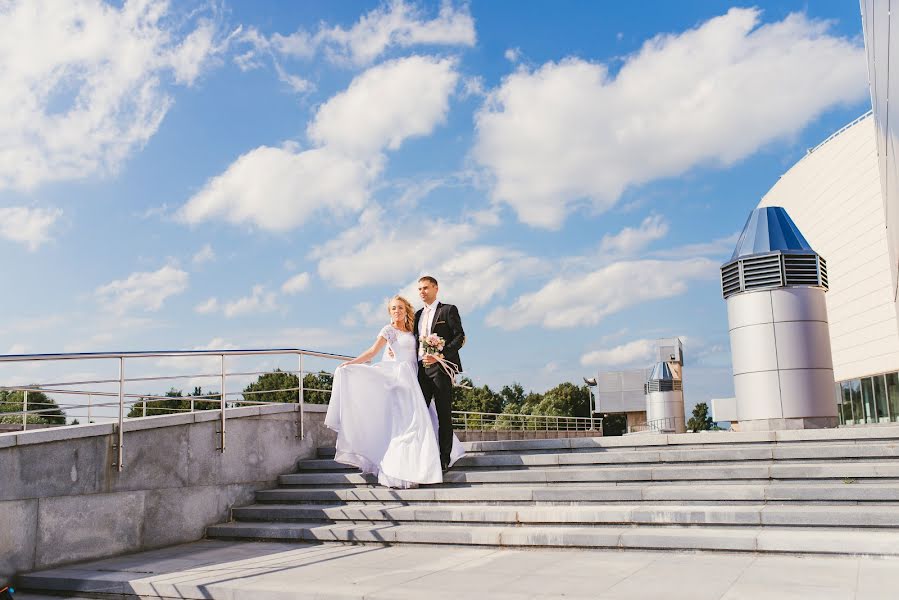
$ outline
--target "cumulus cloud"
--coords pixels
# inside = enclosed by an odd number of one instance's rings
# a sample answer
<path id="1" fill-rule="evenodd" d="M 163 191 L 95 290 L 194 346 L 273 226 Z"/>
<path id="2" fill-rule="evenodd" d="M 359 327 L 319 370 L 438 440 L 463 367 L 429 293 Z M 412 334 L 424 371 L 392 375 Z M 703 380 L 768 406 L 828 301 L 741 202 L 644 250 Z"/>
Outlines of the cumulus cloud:
<path id="1" fill-rule="evenodd" d="M 305 290 L 309 285 L 311 278 L 309 273 L 304 272 L 293 276 L 283 283 L 281 290 L 282 292 L 288 295 L 295 295 Z"/>
<path id="2" fill-rule="evenodd" d="M 216 256 L 214 251 L 210 244 L 207 243 L 196 253 L 192 256 L 191 262 L 196 266 L 215 260 Z"/>
<path id="3" fill-rule="evenodd" d="M 599 250 L 601 254 L 631 255 L 642 250 L 650 243 L 664 237 L 668 232 L 668 224 L 661 215 L 650 215 L 643 220 L 639 227 L 626 227 L 617 233 L 603 236 Z"/>
<path id="4" fill-rule="evenodd" d="M 538 291 L 520 296 L 512 305 L 498 308 L 487 315 L 487 325 L 509 329 L 516 329 L 535 324 L 553 329 L 596 325 L 605 317 L 635 305 L 659 299 L 681 295 L 687 291 L 687 281 L 717 279 L 719 263 L 705 258 L 694 258 L 682 261 L 640 260 L 628 260 L 616 262 L 584 274 L 559 276 L 548 282 Z"/>
<path id="5" fill-rule="evenodd" d="M 459 76 L 454 59 L 438 59 L 422 56 L 411 56 L 373 67 L 354 79 L 347 90 L 334 96 L 319 109 L 315 118 L 308 128 L 309 137 L 318 144 L 349 155 L 366 157 L 379 152 L 384 148 L 395 150 L 407 138 L 429 134 L 436 125 L 444 121 L 448 110 L 450 94 L 456 86 Z"/>
<path id="6" fill-rule="evenodd" d="M 770 142 L 794 135 L 830 107 L 861 101 L 867 96 L 864 53 L 860 42 L 830 34 L 830 24 L 795 12 L 778 22 L 760 24 L 760 10 L 735 8 L 679 35 L 660 35 L 646 42 L 638 52 L 626 58 L 615 76 L 607 65 L 574 58 L 547 63 L 536 69 L 520 68 L 492 92 L 476 116 L 476 141 L 472 156 L 493 176 L 492 199 L 510 205 L 523 223 L 546 228 L 559 228 L 569 212 L 585 204 L 600 212 L 614 205 L 627 187 L 679 174 L 701 164 L 729 166 Z"/>
<path id="7" fill-rule="evenodd" d="M 443 3 L 437 15 L 430 19 L 416 5 L 400 0 L 393 0 L 365 14 L 349 29 L 322 23 L 316 32 L 300 29 L 288 35 L 276 34 L 268 38 L 252 27 L 241 34 L 240 40 L 249 46 L 248 50 L 236 56 L 235 60 L 242 69 L 257 68 L 263 64 L 262 57 L 268 55 L 276 58 L 311 59 L 321 53 L 334 63 L 358 67 L 369 65 L 392 47 L 406 48 L 418 45 L 473 46 L 476 40 L 474 21 L 465 5 L 457 8 L 447 1 Z"/>
<path id="8" fill-rule="evenodd" d="M 368 285 L 398 283 L 422 270 L 445 262 L 446 258 L 457 253 L 459 246 L 474 239 L 478 232 L 476 227 L 468 223 L 454 223 L 438 219 L 406 222 L 401 224 L 387 222 L 381 210 L 376 207 L 363 212 L 357 225 L 345 230 L 335 238 L 313 249 L 311 257 L 318 260 L 318 273 L 321 278 L 341 288 L 354 288 Z"/>
<path id="9" fill-rule="evenodd" d="M 250 151 L 239 158 L 221 174 L 214 177 L 178 211 L 178 219 L 193 225 L 211 219 L 222 219 L 235 224 L 249 224 L 271 231 L 288 231 L 302 224 L 321 211 L 338 214 L 361 211 L 368 200 L 372 184 L 380 174 L 386 160 L 384 150 L 398 148 L 406 138 L 428 134 L 445 119 L 451 94 L 458 80 L 455 60 L 413 56 L 381 64 L 359 75 L 344 92 L 337 94 L 320 107 L 307 132 L 317 147 L 301 151 L 292 143 L 279 148 L 263 146 Z"/>
<path id="10" fill-rule="evenodd" d="M 256 314 L 274 311 L 278 308 L 276 300 L 276 294 L 273 292 L 268 292 L 263 285 L 255 285 L 252 290 L 250 295 L 225 303 L 222 308 L 222 312 L 227 318 L 231 318 L 248 314 Z"/>
<path id="11" fill-rule="evenodd" d="M 217 298 L 211 297 L 205 301 L 195 306 L 194 310 L 199 314 L 211 314 L 217 312 L 219 309 L 219 304 Z"/>
<path id="12" fill-rule="evenodd" d="M 654 354 L 656 341 L 651 339 L 639 339 L 611 348 L 592 351 L 583 355 L 580 360 L 582 366 L 607 367 L 643 365 L 651 361 Z"/>
<path id="13" fill-rule="evenodd" d="M 133 310 L 156 311 L 161 309 L 164 303 L 168 298 L 181 293 L 187 289 L 189 278 L 188 273 L 176 267 L 168 265 L 154 272 L 137 272 L 132 274 L 125 279 L 113 281 L 98 288 L 95 293 L 104 305 L 115 313 L 122 314 Z"/>
<path id="14" fill-rule="evenodd" d="M 176 84 L 191 85 L 222 47 L 216 43 L 216 26 L 210 21 L 191 14 L 185 32 L 171 27 L 172 20 L 166 0 L 131 1 L 119 7 L 96 0 L 73 0 L 61 3 L 51 0 L 13 0 L 0 7 L 0 112 L 4 115 L 0 122 L 0 188 L 30 189 L 44 182 L 76 179 L 114 172 L 131 153 L 146 143 L 158 128 L 173 101 L 163 85 L 167 77 Z"/>
<path id="15" fill-rule="evenodd" d="M 29 250 L 34 251 L 42 244 L 49 241 L 51 229 L 63 212 L 61 209 L 52 209 L 32 208 L 20 206 L 14 207 L 0 208 L 0 237 L 11 241 L 25 244 Z"/>

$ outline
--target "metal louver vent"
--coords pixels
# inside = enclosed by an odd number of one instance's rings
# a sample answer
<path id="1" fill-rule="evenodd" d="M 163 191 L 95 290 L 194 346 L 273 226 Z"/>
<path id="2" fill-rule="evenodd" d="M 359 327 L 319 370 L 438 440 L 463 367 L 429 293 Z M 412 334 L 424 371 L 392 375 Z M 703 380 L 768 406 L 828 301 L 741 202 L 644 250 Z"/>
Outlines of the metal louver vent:
<path id="1" fill-rule="evenodd" d="M 722 288 L 725 297 L 740 291 L 740 266 L 739 262 L 734 262 L 724 266 L 721 270 Z"/>
<path id="2" fill-rule="evenodd" d="M 740 292 L 789 286 L 813 286 L 828 289 L 826 262 L 819 255 L 812 253 L 787 253 L 776 252 L 749 256 L 728 263 L 721 267 L 722 290 L 724 298 Z"/>
<path id="3" fill-rule="evenodd" d="M 783 285 L 780 257 L 780 254 L 751 257 L 741 260 L 742 264 L 743 278 L 743 289 L 747 290 L 763 288 L 778 287 Z"/>

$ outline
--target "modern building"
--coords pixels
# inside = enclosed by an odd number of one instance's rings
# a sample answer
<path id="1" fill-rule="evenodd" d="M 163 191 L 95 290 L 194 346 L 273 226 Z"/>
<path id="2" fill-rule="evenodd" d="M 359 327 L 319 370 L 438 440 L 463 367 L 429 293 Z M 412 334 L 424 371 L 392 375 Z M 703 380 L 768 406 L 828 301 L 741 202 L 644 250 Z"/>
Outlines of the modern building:
<path id="1" fill-rule="evenodd" d="M 883 190 L 879 165 L 875 119 L 870 112 L 844 127 L 812 150 L 781 177 L 760 202 L 759 207 L 783 206 L 812 247 L 827 260 L 829 290 L 826 295 L 837 402 L 841 424 L 854 424 L 899 421 L 899 326 L 894 296 L 892 263 L 888 240 Z"/>

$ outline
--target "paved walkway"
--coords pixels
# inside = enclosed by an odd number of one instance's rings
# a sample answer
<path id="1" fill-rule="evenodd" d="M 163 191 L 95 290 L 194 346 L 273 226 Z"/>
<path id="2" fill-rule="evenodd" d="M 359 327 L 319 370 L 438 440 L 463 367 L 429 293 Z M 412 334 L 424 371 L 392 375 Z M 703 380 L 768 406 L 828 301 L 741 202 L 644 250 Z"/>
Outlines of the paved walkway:
<path id="1" fill-rule="evenodd" d="M 899 598 L 899 559 L 778 556 L 771 555 L 583 550 L 512 550 L 442 546 L 400 546 L 392 547 L 205 541 L 41 572 L 43 582 L 87 584 L 81 591 L 173 598 L 247 600 L 315 599 L 320 600 L 376 599 L 494 600 L 567 598 L 574 599 L 757 600 L 761 599 L 866 600 Z M 16 594 L 16 600 L 35 600 L 38 595 Z"/>

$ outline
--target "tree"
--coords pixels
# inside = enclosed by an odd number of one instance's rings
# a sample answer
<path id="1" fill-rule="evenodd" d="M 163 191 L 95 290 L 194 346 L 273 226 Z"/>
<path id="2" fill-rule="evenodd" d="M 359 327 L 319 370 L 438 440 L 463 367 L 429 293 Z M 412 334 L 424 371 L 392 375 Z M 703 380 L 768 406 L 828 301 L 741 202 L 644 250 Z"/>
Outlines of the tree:
<path id="1" fill-rule="evenodd" d="M 712 430 L 715 426 L 714 422 L 708 414 L 708 406 L 704 401 L 695 405 L 693 410 L 692 415 L 687 424 L 687 429 L 691 430 L 695 432 Z"/>
<path id="2" fill-rule="evenodd" d="M 460 383 L 471 388 L 457 387 L 453 387 L 453 410 L 469 412 L 497 413 L 502 412 L 503 403 L 500 396 L 491 390 L 489 386 L 485 385 L 480 387 L 475 387 L 470 379 L 466 378 L 462 378 Z"/>
<path id="3" fill-rule="evenodd" d="M 249 401 L 272 403 L 295 403 L 299 401 L 298 385 L 299 379 L 297 375 L 276 369 L 276 370 L 259 376 L 256 382 L 250 384 L 244 390 L 244 399 Z M 304 395 L 304 402 L 314 404 L 328 404 L 333 384 L 333 375 L 325 371 L 320 372 L 305 374 L 303 379 Z"/>
<path id="4" fill-rule="evenodd" d="M 65 412 L 58 406 L 57 402 L 43 392 L 35 390 L 28 390 L 28 410 L 27 423 L 35 424 L 66 425 L 66 420 Z M 10 391 L 2 390 L 0 394 L 0 413 L 22 412 L 24 401 L 24 391 Z M 0 415 L 0 422 L 13 424 L 21 423 L 22 419 L 21 415 Z"/>
<path id="5" fill-rule="evenodd" d="M 185 396 L 182 391 L 172 388 L 164 394 L 164 399 L 153 399 L 151 394 L 133 404 L 127 416 L 129 418 L 173 414 L 190 411 L 192 398 L 194 410 L 212 410 L 220 408 L 221 393 L 204 393 L 201 387 L 195 387 L 192 394 Z"/>
<path id="6" fill-rule="evenodd" d="M 565 382 L 549 390 L 541 396 L 531 393 L 525 400 L 522 411 L 530 414 L 577 417 L 590 417 L 590 396 L 587 386 L 579 386 L 569 382 Z"/>
<path id="7" fill-rule="evenodd" d="M 603 415 L 602 426 L 603 436 L 621 436 L 626 432 L 627 426 L 627 418 L 625 414 L 609 414 L 607 415 Z"/>

